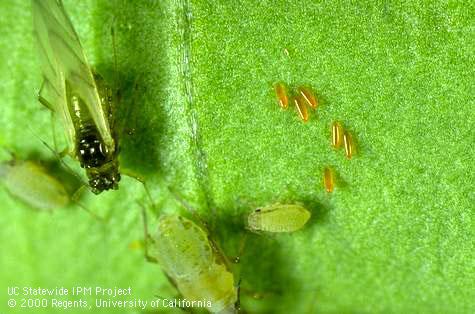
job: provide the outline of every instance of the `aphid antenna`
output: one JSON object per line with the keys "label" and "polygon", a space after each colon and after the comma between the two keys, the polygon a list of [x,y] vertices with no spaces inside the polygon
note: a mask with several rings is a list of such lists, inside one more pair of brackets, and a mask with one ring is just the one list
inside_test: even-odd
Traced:
{"label": "aphid antenna", "polygon": [[144,256],[147,261],[153,263],[158,263],[158,260],[150,255],[148,251],[148,249],[149,241],[154,243],[154,241],[151,237],[148,231],[148,219],[145,206],[141,203],[137,201],[138,204],[141,208],[142,220],[143,224],[144,240]]}
{"label": "aphid antenna", "polygon": [[44,144],[46,148],[52,152],[52,153],[65,168],[76,177],[83,187],[84,186],[89,187],[89,185],[84,181],[82,177],[81,177],[68,165],[63,161],[62,156],[64,155],[63,153],[59,154],[45,141],[39,136],[34,132],[30,126],[28,126],[28,128],[34,137],[35,137]]}
{"label": "aphid antenna", "polygon": [[[114,15],[112,22],[111,31],[111,36],[113,49],[114,61],[114,71],[116,76],[118,75],[118,71],[117,52],[116,43],[115,28],[115,24],[117,16]],[[117,82],[114,82],[115,87],[117,88]]]}
{"label": "aphid antenna", "polygon": [[[126,106],[126,110],[119,110],[121,114],[122,122],[117,128],[118,132],[120,135],[124,134],[124,129],[125,131],[126,126],[124,122],[126,120],[122,117],[127,117],[131,116],[131,112],[133,105],[136,101],[137,90],[137,86],[139,86],[139,82],[141,81],[144,74],[144,72],[142,72],[135,76],[133,84],[132,83],[133,89],[133,93],[130,102],[131,105]],[[124,106],[121,97],[119,96],[117,101],[119,107],[122,103],[122,106]]]}
{"label": "aphid antenna", "polygon": [[208,230],[208,224],[203,220],[195,209],[186,201],[173,189],[169,186],[167,187],[169,191],[181,205],[184,208],[189,212],[190,212],[193,217],[194,218],[199,222],[204,225],[207,230]]}

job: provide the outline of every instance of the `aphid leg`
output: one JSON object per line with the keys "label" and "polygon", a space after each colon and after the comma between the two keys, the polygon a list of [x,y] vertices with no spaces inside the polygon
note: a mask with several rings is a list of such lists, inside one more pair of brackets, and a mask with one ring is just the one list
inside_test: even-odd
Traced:
{"label": "aphid leg", "polygon": [[71,197],[71,201],[78,206],[83,210],[93,217],[95,219],[103,223],[105,222],[105,219],[104,218],[99,216],[93,212],[80,202],[79,201],[80,198],[84,190],[84,189],[88,189],[86,185],[81,185],[73,194]]}
{"label": "aphid leg", "polygon": [[58,151],[58,146],[56,136],[55,126],[54,113],[55,112],[51,111],[51,129],[53,141],[54,149],[56,151]]}
{"label": "aphid leg", "polygon": [[10,159],[9,160],[0,162],[0,178],[5,176],[8,172],[8,168],[10,165],[14,165],[17,159],[17,158],[14,152],[4,147],[1,148],[6,152],[6,153],[10,155]]}
{"label": "aphid leg", "polygon": [[236,289],[237,291],[237,299],[234,305],[236,312],[237,313],[241,312],[240,296],[241,286],[241,278],[239,278]]}
{"label": "aphid leg", "polygon": [[148,251],[149,241],[153,243],[153,240],[150,235],[148,231],[148,221],[145,207],[143,204],[139,203],[139,205],[141,208],[144,236],[144,256],[147,261],[153,263],[158,263],[158,260],[150,255]]}
{"label": "aphid leg", "polygon": [[6,154],[10,155],[10,159],[13,161],[15,161],[17,159],[17,155],[11,150],[4,147],[1,148],[4,150]]}
{"label": "aphid leg", "polygon": [[51,104],[41,95],[46,81],[44,78],[43,81],[41,85],[40,89],[37,96],[39,102],[45,107],[50,110],[54,112],[54,108],[52,104]]}
{"label": "aphid leg", "polygon": [[243,255],[244,249],[246,245],[248,234],[249,233],[245,233],[243,237],[241,239],[239,244],[238,255],[234,257],[233,261],[235,264],[239,264],[241,260],[241,256]]}
{"label": "aphid leg", "polygon": [[64,162],[63,157],[68,154],[68,150],[66,149],[59,153],[53,149],[50,145],[35,133],[30,126],[28,126],[32,135],[38,139],[46,148],[52,152],[52,153],[65,168],[68,171],[76,177],[81,184],[82,185],[88,186],[87,182],[84,181],[82,177],[81,177]]}
{"label": "aphid leg", "polygon": [[73,194],[71,198],[74,201],[78,201],[80,198],[83,192],[86,187],[85,185],[81,185]]}
{"label": "aphid leg", "polygon": [[234,267],[229,266],[228,269],[232,269],[233,271],[233,275],[235,278],[239,278],[236,288],[237,290],[237,300],[235,304],[236,309],[239,313],[240,309],[240,302],[241,280],[241,271],[242,265],[240,264],[241,262],[241,257],[244,251],[245,246],[247,241],[247,233],[245,233],[243,239],[242,237],[239,244],[238,255],[233,258]]}
{"label": "aphid leg", "polygon": [[105,223],[105,219],[104,218],[99,216],[90,210],[88,208],[78,201],[73,200],[73,202],[77,205],[83,210],[89,214],[95,219],[102,223]]}
{"label": "aphid leg", "polygon": [[146,195],[147,198],[150,203],[150,206],[154,209],[155,209],[155,205],[152,198],[151,193],[146,183],[145,179],[141,176],[129,170],[123,169],[121,169],[121,173],[124,175],[134,179],[142,184],[144,188]]}

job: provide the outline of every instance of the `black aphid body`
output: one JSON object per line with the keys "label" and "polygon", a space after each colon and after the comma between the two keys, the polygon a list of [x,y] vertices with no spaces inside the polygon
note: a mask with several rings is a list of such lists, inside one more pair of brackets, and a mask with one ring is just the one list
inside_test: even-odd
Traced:
{"label": "black aphid body", "polygon": [[79,161],[81,165],[86,171],[91,189],[96,194],[108,189],[117,189],[120,178],[118,160],[118,145],[114,125],[113,102],[112,92],[101,77],[95,73],[90,67],[78,36],[65,10],[61,0],[32,0],[32,11],[35,36],[38,44],[43,76],[44,80],[39,93],[39,101],[59,116],[62,121],[68,143],[68,152]]}
{"label": "black aphid body", "polygon": [[[98,194],[105,190],[113,189],[117,189],[121,177],[119,172],[118,153],[118,146],[112,150],[107,148],[93,120],[85,106],[85,102],[73,93],[68,92],[69,108],[77,134],[76,139],[76,150],[81,167],[84,168],[89,179],[89,184],[93,192]],[[94,78],[96,83],[102,106],[107,114],[108,121],[111,128],[114,124],[113,117],[113,99],[111,89],[107,86],[100,75],[94,73]],[[116,147],[118,142],[114,133],[112,133]]]}
{"label": "black aphid body", "polygon": [[118,189],[118,183],[120,180],[120,174],[118,168],[118,161],[115,152],[111,154],[103,144],[100,138],[96,132],[84,132],[83,134],[79,134],[77,146],[78,158],[82,167],[85,168],[89,180],[89,184],[93,192],[97,194],[105,190],[114,189]]}

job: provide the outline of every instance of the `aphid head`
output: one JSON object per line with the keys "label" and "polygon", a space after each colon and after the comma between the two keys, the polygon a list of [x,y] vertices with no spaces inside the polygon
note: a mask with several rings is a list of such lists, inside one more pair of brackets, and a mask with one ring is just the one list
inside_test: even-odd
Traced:
{"label": "aphid head", "polygon": [[98,194],[105,190],[118,189],[118,184],[121,178],[118,168],[117,163],[112,161],[106,164],[99,168],[88,169],[87,173],[89,178],[89,184],[93,193]]}

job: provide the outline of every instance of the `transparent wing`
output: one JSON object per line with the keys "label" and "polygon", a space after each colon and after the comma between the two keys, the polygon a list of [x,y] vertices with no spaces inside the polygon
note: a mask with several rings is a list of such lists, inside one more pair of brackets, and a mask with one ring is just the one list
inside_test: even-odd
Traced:
{"label": "transparent wing", "polygon": [[83,100],[106,146],[113,152],[115,147],[106,114],[102,106],[95,81],[78,37],[63,7],[61,0],[32,0],[32,8],[35,34],[37,39],[42,61],[42,69],[45,81],[43,86],[44,96],[56,112],[61,116],[66,127],[70,144],[74,143],[75,131],[66,96],[66,84],[73,93]]}

